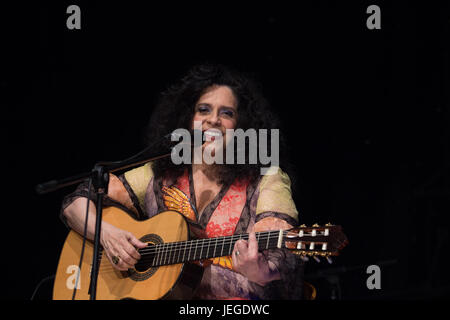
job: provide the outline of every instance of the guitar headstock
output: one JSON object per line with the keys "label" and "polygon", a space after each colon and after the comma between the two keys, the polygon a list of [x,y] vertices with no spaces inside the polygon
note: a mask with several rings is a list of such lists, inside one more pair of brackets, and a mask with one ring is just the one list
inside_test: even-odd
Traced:
{"label": "guitar headstock", "polygon": [[284,237],[285,243],[285,247],[291,250],[295,254],[299,255],[302,257],[313,257],[317,260],[320,257],[325,257],[331,264],[330,256],[337,256],[344,247],[348,244],[348,240],[342,230],[342,226],[329,224],[322,226],[315,224],[310,227],[304,225],[288,230]]}

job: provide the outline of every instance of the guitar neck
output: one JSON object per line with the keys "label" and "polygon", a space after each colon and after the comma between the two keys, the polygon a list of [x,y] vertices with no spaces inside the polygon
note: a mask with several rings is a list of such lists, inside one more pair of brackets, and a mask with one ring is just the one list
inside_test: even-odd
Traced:
{"label": "guitar neck", "polygon": [[[235,244],[239,239],[248,240],[249,234],[238,234],[236,235],[219,237],[184,241],[180,242],[164,243],[150,246],[147,248],[141,249],[140,254],[153,266],[157,266],[175,264],[212,258],[231,255]],[[263,250],[283,247],[283,239],[286,231],[280,230],[274,230],[272,231],[256,232],[256,238],[259,250]]]}

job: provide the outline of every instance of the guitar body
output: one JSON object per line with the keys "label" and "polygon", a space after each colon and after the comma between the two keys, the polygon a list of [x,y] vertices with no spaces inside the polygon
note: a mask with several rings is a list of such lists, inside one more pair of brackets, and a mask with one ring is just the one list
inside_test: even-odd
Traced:
{"label": "guitar body", "polygon": [[[146,300],[169,299],[191,299],[202,276],[203,268],[195,264],[189,263],[184,263],[136,269],[123,272],[116,270],[105,256],[101,258],[97,283],[96,300],[141,299]],[[120,209],[113,207],[103,209],[103,220],[115,226],[133,233],[139,240],[152,244],[183,241],[189,240],[190,232],[188,224],[184,216],[174,211],[163,212],[145,221],[136,221]],[[72,300],[82,248],[83,238],[76,231],[70,231],[62,250],[57,269],[53,293],[53,300]],[[77,300],[90,300],[89,290],[90,282],[90,274],[93,256],[93,243],[87,239],[75,298]]]}

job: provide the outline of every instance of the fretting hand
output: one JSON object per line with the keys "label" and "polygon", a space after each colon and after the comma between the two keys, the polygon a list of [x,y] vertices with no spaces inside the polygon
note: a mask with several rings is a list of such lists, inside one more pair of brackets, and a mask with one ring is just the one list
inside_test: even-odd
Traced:
{"label": "fretting hand", "polygon": [[249,240],[238,240],[235,244],[232,254],[232,258],[233,270],[245,276],[251,281],[263,286],[269,282],[280,279],[279,273],[276,269],[275,265],[266,259],[263,254],[258,251],[258,244],[256,238],[255,232],[251,232],[249,235]]}

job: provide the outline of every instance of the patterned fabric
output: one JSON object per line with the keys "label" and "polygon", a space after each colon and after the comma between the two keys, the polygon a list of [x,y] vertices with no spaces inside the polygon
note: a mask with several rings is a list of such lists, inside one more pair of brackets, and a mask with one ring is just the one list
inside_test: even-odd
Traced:
{"label": "patterned fabric", "polygon": [[[248,183],[234,183],[228,187],[226,193],[220,197],[220,201],[215,208],[208,208],[208,213],[201,216],[208,217],[206,226],[205,233],[208,238],[233,235],[241,214],[246,202],[246,192]],[[190,199],[192,198],[189,185],[189,175],[187,170],[184,175],[179,178],[176,184],[169,187],[163,186],[162,188],[164,203],[168,210],[174,210],[180,212],[190,220],[197,223],[198,215]],[[213,263],[232,270],[232,260],[231,256],[225,256],[211,259]]]}
{"label": "patterned fabric", "polygon": [[189,199],[188,196],[175,186],[167,187],[164,186],[162,189],[164,196],[163,194],[164,203],[168,210],[176,211],[181,213],[188,219],[196,222],[197,218]]}
{"label": "patterned fabric", "polygon": [[[149,218],[163,211],[170,210],[176,210],[185,215],[192,226],[203,230],[207,237],[213,237],[243,233],[248,233],[257,227],[259,229],[269,227],[274,219],[285,222],[286,227],[298,225],[298,214],[291,195],[289,178],[280,168],[276,169],[276,174],[263,176],[252,184],[246,183],[234,183],[230,185],[224,185],[213,200],[198,214],[196,207],[195,190],[191,169],[175,182],[154,178],[150,163],[141,167],[128,171],[113,181],[123,183],[123,187],[128,193],[135,208],[132,213],[139,218]],[[285,249],[271,249],[262,251],[266,258],[275,265],[281,276],[281,280],[274,281],[262,287],[233,271],[231,257],[224,257],[214,258],[211,264],[206,267],[198,291],[197,299],[227,299],[231,298],[252,299],[302,299],[303,282],[302,277],[304,266],[302,261]],[[63,208],[67,207],[76,197],[87,196],[87,184],[81,184],[73,194],[67,196],[63,202]],[[105,204],[118,204],[114,198],[105,197]]]}

